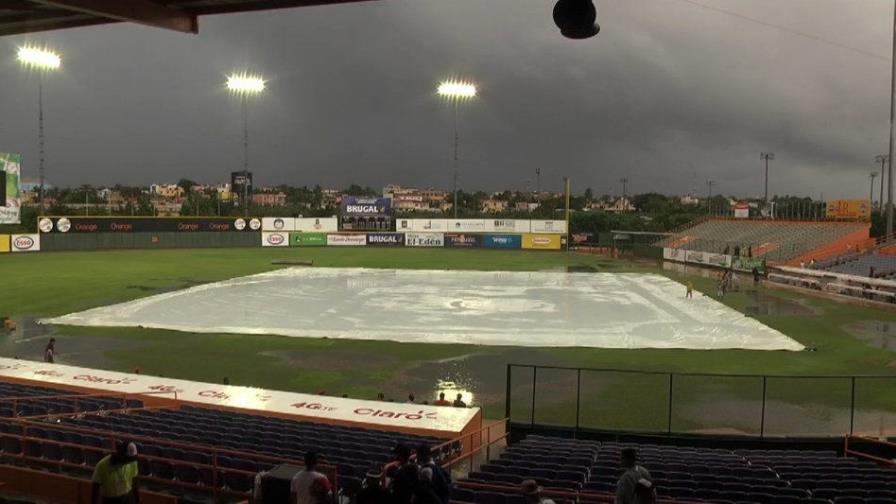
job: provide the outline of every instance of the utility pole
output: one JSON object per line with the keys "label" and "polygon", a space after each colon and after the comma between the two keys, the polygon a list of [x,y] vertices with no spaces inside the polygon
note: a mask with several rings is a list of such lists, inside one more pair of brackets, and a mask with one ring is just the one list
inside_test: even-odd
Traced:
{"label": "utility pole", "polygon": [[872,171],[869,176],[870,180],[869,199],[872,206],[873,208],[873,199],[874,181],[878,174],[877,172]]}
{"label": "utility pole", "polygon": [[570,232],[570,211],[571,183],[569,177],[564,177],[565,201],[565,209],[566,231],[566,251],[569,252]]}
{"label": "utility pole", "polygon": [[880,180],[880,191],[879,206],[879,210],[883,215],[884,209],[884,182],[887,177],[886,166],[889,161],[888,154],[882,154],[875,157],[875,162],[881,163]]}
{"label": "utility pole", "polygon": [[764,161],[765,172],[764,195],[764,204],[767,208],[768,204],[768,162],[775,159],[775,154],[770,152],[761,152],[760,159]]}
{"label": "utility pole", "polygon": [[620,181],[623,185],[622,207],[622,211],[624,212],[626,211],[627,201],[626,203],[627,197],[627,188],[628,178],[624,177],[620,179]]}
{"label": "utility pole", "polygon": [[707,180],[706,183],[708,190],[707,205],[710,215],[712,212],[712,188],[715,183],[713,180]]}
{"label": "utility pole", "polygon": [[[893,31],[893,45],[891,55],[891,77],[890,100],[890,118],[888,160],[894,159],[894,115],[896,115],[896,101],[894,101],[894,94],[896,94],[896,4],[894,4]],[[893,232],[894,217],[893,212],[893,196],[892,163],[891,161],[888,166],[887,179],[887,211],[886,234],[890,236]]]}
{"label": "utility pole", "polygon": [[541,191],[540,179],[541,173],[541,169],[536,167],[535,171],[536,177],[536,193],[540,193]]}

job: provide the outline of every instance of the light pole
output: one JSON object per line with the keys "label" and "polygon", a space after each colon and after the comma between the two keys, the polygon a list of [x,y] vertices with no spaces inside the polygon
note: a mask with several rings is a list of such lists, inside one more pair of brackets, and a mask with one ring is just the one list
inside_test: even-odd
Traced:
{"label": "light pole", "polygon": [[227,78],[226,85],[228,90],[239,97],[241,101],[243,128],[243,148],[244,152],[243,169],[243,190],[242,203],[244,207],[244,217],[248,218],[249,209],[248,192],[248,124],[247,104],[248,97],[260,94],[265,88],[265,82],[261,76],[242,73],[240,74],[233,74]]}
{"label": "light pole", "polygon": [[454,106],[454,144],[453,167],[453,208],[454,218],[457,219],[458,215],[457,195],[458,169],[458,146],[459,142],[458,127],[458,106],[461,101],[470,100],[477,96],[477,87],[472,82],[453,80],[448,80],[443,82],[438,86],[437,91],[438,95],[452,102]]}
{"label": "light pole", "polygon": [[870,180],[869,198],[870,204],[871,204],[873,209],[873,197],[874,181],[878,174],[877,172],[872,171],[869,176]]}
{"label": "light pole", "polygon": [[[889,136],[888,161],[894,159],[894,115],[896,115],[896,101],[893,96],[896,95],[896,4],[894,4],[893,31],[893,45],[891,55],[891,82],[890,95]],[[892,162],[888,164],[887,181],[887,210],[886,231],[887,237],[893,233],[894,218],[893,211],[893,199]]]}
{"label": "light pole", "polygon": [[17,60],[27,68],[35,70],[38,78],[38,129],[39,151],[39,188],[40,214],[43,215],[44,211],[45,162],[44,134],[43,94],[42,87],[43,73],[59,69],[61,65],[61,57],[51,50],[28,46],[23,46],[18,49]]}
{"label": "light pole", "polygon": [[879,206],[879,210],[883,215],[884,209],[884,182],[886,178],[886,166],[889,158],[887,154],[883,154],[875,156],[875,162],[881,163],[880,180],[880,191]]}
{"label": "light pole", "polygon": [[775,159],[775,154],[770,152],[762,152],[760,155],[760,159],[764,161],[765,168],[764,199],[764,205],[767,210],[768,204],[768,162]]}
{"label": "light pole", "polygon": [[622,177],[624,178],[619,179],[623,186],[622,207],[623,214],[626,210],[627,205],[626,201],[627,197],[627,185],[628,181],[629,181],[627,177]]}
{"label": "light pole", "polygon": [[708,193],[707,204],[709,209],[709,213],[712,214],[712,188],[715,183],[716,182],[712,180],[708,180],[707,179],[706,184],[708,188]]}

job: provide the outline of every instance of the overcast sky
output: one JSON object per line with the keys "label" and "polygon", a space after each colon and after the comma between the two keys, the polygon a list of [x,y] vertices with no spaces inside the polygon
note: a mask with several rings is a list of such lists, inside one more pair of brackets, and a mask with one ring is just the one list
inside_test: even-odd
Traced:
{"label": "overcast sky", "polygon": [[769,192],[832,197],[867,197],[874,156],[887,150],[893,0],[597,0],[601,34],[584,42],[564,39],[551,21],[552,0],[384,0],[360,4],[303,8],[200,18],[200,35],[187,35],[139,26],[121,24],[0,38],[3,90],[0,94],[0,150],[22,153],[25,177],[37,177],[37,79],[15,62],[15,47],[25,43],[47,44],[63,53],[63,71],[45,78],[47,178],[54,185],[174,182],[182,176],[205,182],[222,182],[242,166],[242,126],[238,102],[223,89],[224,77],[233,70],[256,70],[270,80],[264,95],[249,102],[250,166],[259,184],[344,186],[352,182],[380,187],[386,183],[450,188],[452,151],[452,109],[434,94],[440,80],[453,75],[473,79],[480,85],[480,97],[459,109],[461,186],[486,190],[535,188],[535,168],[541,168],[543,189],[559,189],[563,175],[570,175],[577,193],[590,186],[596,194],[621,192],[620,177],[629,177],[629,192],[706,193],[706,179],[715,180],[714,193],[762,195],[761,151],[773,151]]}

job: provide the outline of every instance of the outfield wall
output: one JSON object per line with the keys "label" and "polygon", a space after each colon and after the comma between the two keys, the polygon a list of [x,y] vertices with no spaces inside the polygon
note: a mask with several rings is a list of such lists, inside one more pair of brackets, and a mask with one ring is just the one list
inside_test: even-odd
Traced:
{"label": "outfield wall", "polygon": [[41,251],[80,251],[110,249],[196,248],[258,247],[261,240],[261,232],[244,232],[240,233],[220,232],[139,232],[135,233],[85,233],[64,235],[60,234],[42,234],[40,242]]}

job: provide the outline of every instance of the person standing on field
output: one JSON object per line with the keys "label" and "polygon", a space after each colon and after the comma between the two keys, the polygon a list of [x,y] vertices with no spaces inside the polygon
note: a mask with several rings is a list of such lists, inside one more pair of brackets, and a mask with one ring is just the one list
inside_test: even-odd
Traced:
{"label": "person standing on field", "polygon": [[55,342],[56,342],[55,338],[51,338],[45,348],[44,355],[44,361],[48,363],[54,363],[55,357]]}

